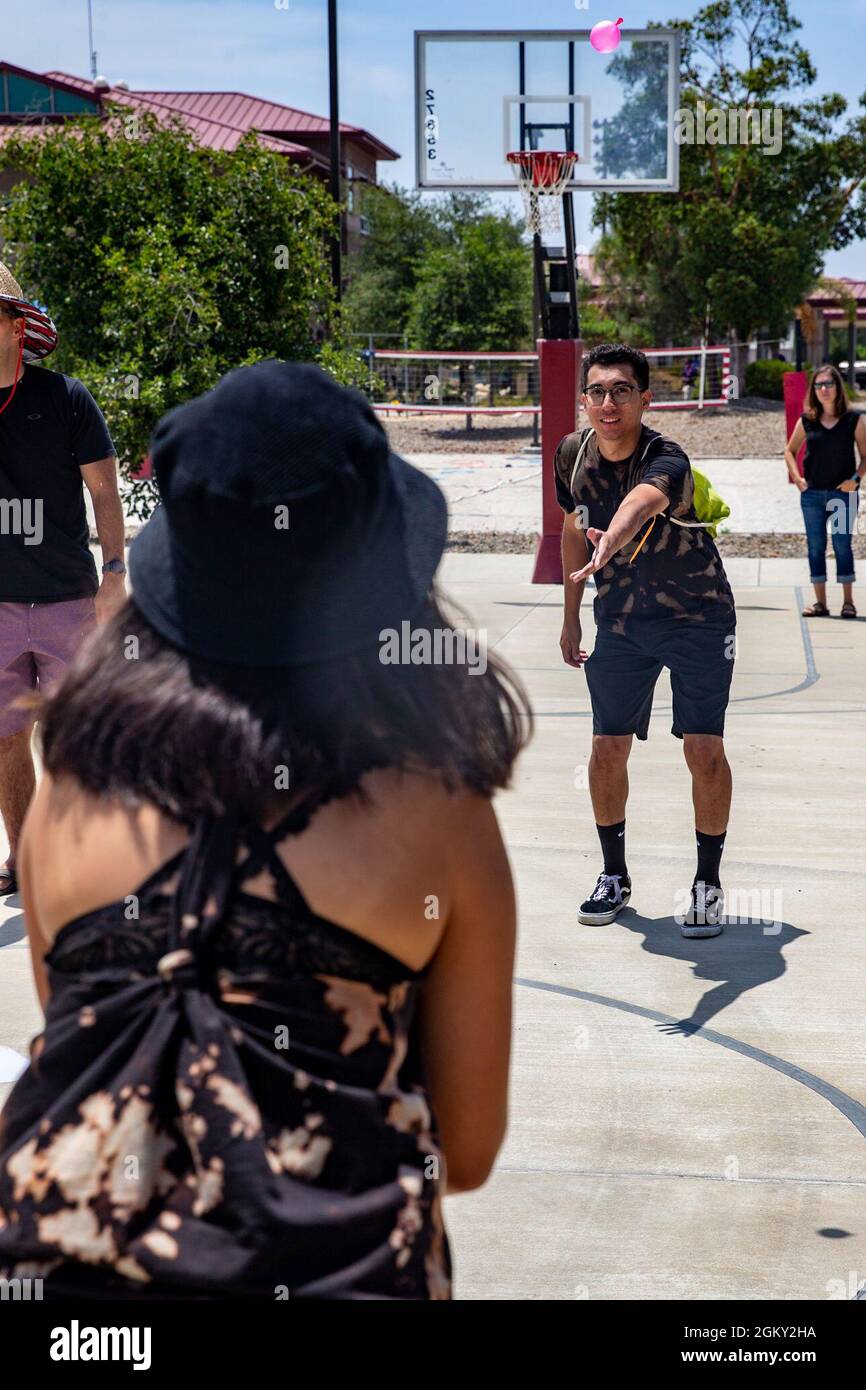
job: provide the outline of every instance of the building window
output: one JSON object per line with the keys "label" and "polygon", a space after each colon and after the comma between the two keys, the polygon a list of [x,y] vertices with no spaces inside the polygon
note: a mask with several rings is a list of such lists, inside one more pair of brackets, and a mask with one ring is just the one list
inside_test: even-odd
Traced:
{"label": "building window", "polygon": [[8,84],[8,104],[7,109],[10,114],[50,114],[52,110],[52,90],[50,86],[23,78],[15,74],[9,73],[7,78]]}
{"label": "building window", "polygon": [[347,190],[346,199],[347,211],[352,214],[355,210],[354,173],[354,166],[347,164],[346,169],[346,176]]}
{"label": "building window", "polygon": [[84,112],[99,113],[99,104],[93,100],[8,71],[0,71],[0,112],[19,117],[59,114],[75,114]]}
{"label": "building window", "polygon": [[55,88],[54,93],[54,111],[59,114],[76,114],[82,112],[98,113],[99,109],[98,104],[77,95]]}

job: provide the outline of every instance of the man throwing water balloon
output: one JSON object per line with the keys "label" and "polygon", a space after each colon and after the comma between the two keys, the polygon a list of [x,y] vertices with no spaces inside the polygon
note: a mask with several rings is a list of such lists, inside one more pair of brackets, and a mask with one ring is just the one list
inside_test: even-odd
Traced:
{"label": "man throwing water balloon", "polygon": [[[723,906],[720,867],[731,801],[731,775],[722,739],[735,653],[735,605],[722,562],[707,525],[699,520],[693,505],[694,480],[688,458],[677,444],[645,426],[641,419],[651,400],[647,356],[627,346],[606,344],[591,349],[582,362],[582,401],[591,425],[566,436],[557,447],[554,463],[557,498],[566,515],[562,535],[565,614],[560,647],[566,664],[585,670],[593,714],[593,749],[589,769],[590,790],[603,857],[603,870],[578,916],[583,923],[611,923],[632,895],[625,850],[625,813],[628,790],[627,764],[634,737],[647,738],[655,684],[664,666],[670,671],[673,700],[672,734],[681,739],[692,779],[697,845],[697,865],[688,909],[678,917],[684,937],[708,937],[720,934]],[[581,647],[580,605],[588,576],[595,576],[597,638],[591,658]]]}

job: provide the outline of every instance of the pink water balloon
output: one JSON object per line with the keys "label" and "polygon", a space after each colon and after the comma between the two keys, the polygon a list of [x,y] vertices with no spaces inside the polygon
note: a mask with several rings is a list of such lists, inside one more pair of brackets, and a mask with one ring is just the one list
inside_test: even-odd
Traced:
{"label": "pink water balloon", "polygon": [[609,53],[617,48],[621,40],[621,34],[618,26],[623,24],[623,19],[619,18],[615,21],[601,21],[592,28],[590,35],[590,43],[595,50],[602,53]]}

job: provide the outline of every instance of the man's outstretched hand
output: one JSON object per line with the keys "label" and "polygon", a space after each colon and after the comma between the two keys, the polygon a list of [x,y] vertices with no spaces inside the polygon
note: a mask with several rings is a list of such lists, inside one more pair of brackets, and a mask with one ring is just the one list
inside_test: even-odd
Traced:
{"label": "man's outstretched hand", "polygon": [[609,533],[590,526],[585,533],[594,547],[593,554],[588,564],[578,571],[571,573],[569,577],[572,582],[578,583],[584,580],[590,575],[603,568],[608,562],[613,550],[609,537]]}

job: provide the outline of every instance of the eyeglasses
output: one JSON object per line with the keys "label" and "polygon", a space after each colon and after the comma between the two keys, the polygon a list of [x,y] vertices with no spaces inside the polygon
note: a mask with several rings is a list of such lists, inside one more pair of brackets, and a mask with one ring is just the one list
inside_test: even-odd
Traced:
{"label": "eyeglasses", "polygon": [[597,407],[603,404],[608,394],[616,405],[624,405],[630,398],[633,392],[640,388],[626,383],[620,383],[609,389],[605,389],[599,385],[595,385],[587,387],[584,394],[592,405]]}
{"label": "eyeglasses", "polygon": [[819,391],[836,390],[836,382],[832,379],[826,380],[826,379],[819,382],[815,382],[815,388]]}

